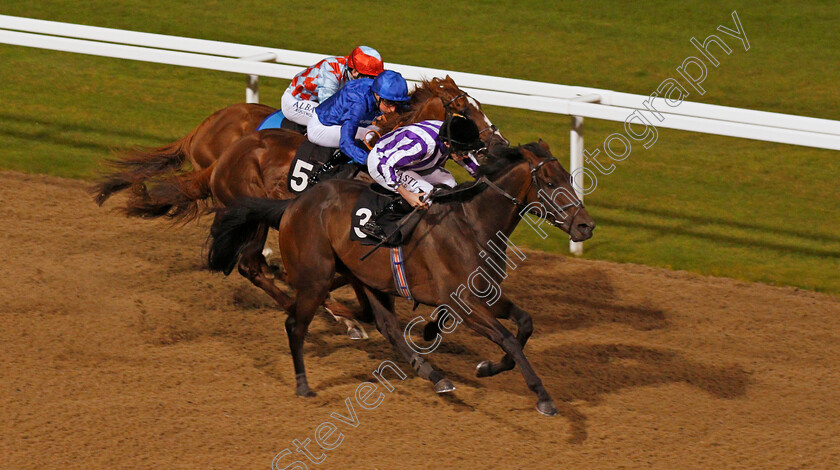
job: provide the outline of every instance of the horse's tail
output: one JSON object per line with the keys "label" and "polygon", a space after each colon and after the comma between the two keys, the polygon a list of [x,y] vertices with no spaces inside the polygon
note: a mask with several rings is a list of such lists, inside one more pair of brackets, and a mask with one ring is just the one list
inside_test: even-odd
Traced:
{"label": "horse's tail", "polygon": [[244,245],[252,239],[251,235],[262,223],[277,229],[285,211],[294,200],[278,200],[254,198],[240,198],[225,208],[217,209],[216,217],[210,231],[211,244],[208,253],[208,264],[211,270],[220,271],[227,275],[234,269]]}
{"label": "horse's tail", "polygon": [[171,177],[146,189],[145,186],[139,186],[136,193],[129,200],[124,211],[126,215],[135,217],[154,218],[164,216],[178,222],[186,223],[197,218],[206,206],[211,195],[210,180],[215,167],[215,162],[205,169]]}
{"label": "horse's tail", "polygon": [[114,193],[133,187],[155,177],[180,169],[183,165],[187,157],[186,148],[196,129],[177,141],[160,147],[152,148],[139,147],[129,150],[106,162],[106,165],[114,170],[97,183],[90,191],[94,196],[95,202],[100,206]]}

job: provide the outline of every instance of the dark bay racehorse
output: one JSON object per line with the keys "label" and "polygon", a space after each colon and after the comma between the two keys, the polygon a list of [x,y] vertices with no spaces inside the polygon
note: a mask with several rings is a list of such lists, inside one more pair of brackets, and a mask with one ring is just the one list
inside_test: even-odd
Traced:
{"label": "dark bay racehorse", "polygon": [[[97,204],[101,205],[114,193],[143,184],[151,179],[171,174],[181,169],[186,162],[190,162],[195,173],[208,168],[235,142],[244,136],[253,134],[265,118],[276,110],[266,105],[239,103],[215,112],[192,131],[176,142],[157,148],[138,148],[127,152],[108,162],[115,171],[108,175],[92,189]],[[480,110],[480,104],[457,87],[451,77],[443,79],[435,78],[424,82],[411,94],[410,109],[417,111],[423,106],[439,107],[444,111],[460,112],[474,109],[478,114],[474,116],[488,146],[508,143]],[[387,121],[380,127],[388,131],[400,124],[401,116]],[[188,172],[184,177],[195,180],[207,176]]]}
{"label": "dark bay racehorse", "polygon": [[[409,288],[416,302],[432,306],[451,305],[453,293],[469,306],[468,315],[453,313],[456,324],[462,321],[500,346],[506,352],[500,362],[484,361],[477,366],[477,376],[491,376],[518,366],[528,386],[538,397],[537,411],[549,415],[557,414],[554,403],[522,351],[533,330],[530,315],[518,307],[499,290],[494,302],[463,286],[479,266],[485,266],[485,275],[497,285],[503,281],[506,259],[489,247],[489,241],[498,239],[498,231],[509,237],[525,212],[532,212],[565,231],[577,242],[590,238],[595,225],[571,188],[569,174],[550,153],[548,146],[541,142],[515,148],[495,149],[480,170],[491,183],[468,201],[433,203],[403,248]],[[366,185],[358,181],[334,180],[319,184],[295,200],[244,199],[221,210],[212,231],[213,241],[207,257],[211,269],[228,272],[233,269],[251,231],[258,225],[267,224],[279,228],[279,247],[286,270],[288,283],[297,291],[294,300],[285,295],[275,298],[288,315],[286,326],[295,368],[298,395],[314,396],[307,383],[302,348],[309,324],[317,308],[327,296],[335,273],[341,274],[363,290],[372,307],[377,327],[422,377],[431,381],[439,393],[454,389],[452,383],[407,345],[393,310],[396,292],[387,249],[380,249],[364,261],[359,260],[371,248],[349,239],[352,209]],[[499,322],[498,318],[511,318],[518,324],[515,337]],[[498,272],[488,267],[489,259],[501,268]],[[480,289],[489,288],[490,281],[481,283]]]}

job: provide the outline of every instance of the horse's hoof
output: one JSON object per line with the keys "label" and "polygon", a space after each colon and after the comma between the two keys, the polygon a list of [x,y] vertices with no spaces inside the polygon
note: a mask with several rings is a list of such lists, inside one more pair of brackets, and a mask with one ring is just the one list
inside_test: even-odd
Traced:
{"label": "horse's hoof", "polygon": [[305,388],[298,388],[296,391],[297,395],[303,397],[309,398],[317,396],[317,394],[313,391],[307,387]]}
{"label": "horse's hoof", "polygon": [[353,340],[361,340],[369,338],[365,331],[357,327],[349,328],[347,332],[349,338]]}
{"label": "horse's hoof", "polygon": [[454,391],[456,388],[452,382],[445,378],[440,380],[434,384],[434,388],[435,392],[439,394]]}
{"label": "horse's hoof", "polygon": [[491,375],[491,368],[492,362],[488,360],[483,361],[476,366],[476,377],[487,377]]}
{"label": "horse's hoof", "polygon": [[558,413],[557,409],[556,409],[552,400],[542,401],[538,402],[537,407],[537,411],[541,414],[547,416],[556,416]]}

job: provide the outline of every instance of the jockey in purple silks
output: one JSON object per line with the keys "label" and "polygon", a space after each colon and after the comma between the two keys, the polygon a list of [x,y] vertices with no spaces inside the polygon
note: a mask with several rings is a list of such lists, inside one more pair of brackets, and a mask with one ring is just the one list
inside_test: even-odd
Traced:
{"label": "jockey in purple silks", "polygon": [[478,165],[471,153],[483,147],[476,124],[472,121],[459,115],[453,115],[445,121],[433,120],[425,121],[399,128],[383,136],[369,153],[367,161],[368,170],[371,177],[382,186],[401,195],[413,207],[428,207],[421,198],[436,185],[455,186],[455,178],[443,167],[450,156],[475,176]]}
{"label": "jockey in purple silks", "polygon": [[[414,208],[427,209],[429,204],[422,198],[436,186],[455,187],[456,179],[443,167],[450,156],[476,177],[478,166],[472,153],[484,147],[479,138],[479,130],[474,122],[459,115],[453,115],[445,121],[435,120],[424,121],[396,129],[382,137],[368,154],[367,165],[370,176],[383,187],[400,194],[407,204]],[[400,218],[410,211],[397,201],[391,203],[362,227],[360,231],[372,237],[398,244],[405,238],[419,218],[415,217],[413,224],[406,220],[393,234],[386,234],[382,225]]]}

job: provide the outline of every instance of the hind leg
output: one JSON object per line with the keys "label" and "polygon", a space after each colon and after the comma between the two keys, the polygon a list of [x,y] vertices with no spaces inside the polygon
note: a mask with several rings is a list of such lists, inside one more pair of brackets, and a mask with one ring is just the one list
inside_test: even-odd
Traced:
{"label": "hind leg", "polygon": [[[364,328],[357,319],[357,315],[350,308],[328,295],[324,303],[324,307],[326,311],[335,321],[344,325],[347,329],[347,334],[349,338],[355,340],[368,339],[369,337]],[[346,276],[339,276],[334,278],[329,288],[330,292],[338,288],[348,284]],[[278,271],[277,278],[282,282],[289,284],[287,274],[283,271]],[[367,304],[364,295],[356,291],[358,299],[363,306],[363,311]],[[364,303],[361,302],[364,298]]]}
{"label": "hind leg", "polygon": [[347,276],[339,276],[334,280],[330,289],[331,291],[348,283],[350,283],[354,291],[361,306],[361,312],[356,313],[342,303],[335,301],[328,297],[325,303],[325,308],[333,317],[337,321],[344,323],[347,328],[347,334],[352,339],[368,339],[369,337],[359,320],[369,322],[373,322],[373,317],[371,312],[371,308],[360,282],[354,278],[349,280]]}
{"label": "hind leg", "polygon": [[251,282],[272,297],[279,305],[282,309],[286,309],[292,304],[292,299],[278,288],[274,282],[266,276],[266,260],[262,253],[267,237],[268,227],[262,224],[254,233],[251,238],[243,247],[241,257],[238,264],[238,271]]}
{"label": "hind leg", "polygon": [[318,308],[327,296],[328,289],[324,287],[299,290],[295,303],[291,307],[285,325],[294,365],[296,381],[296,394],[305,397],[313,397],[317,395],[310,388],[308,384],[305,369],[303,353],[304,340],[313,317]]}
{"label": "hind leg", "polygon": [[290,243],[291,247],[281,242],[281,251],[287,262],[288,281],[297,292],[294,304],[287,310],[289,317],[285,322],[296,375],[296,393],[300,396],[315,396],[314,392],[309,388],[304,367],[303,344],[309,325],[317,310],[327,297],[335,272],[332,252],[327,241],[322,240],[315,234],[303,244]]}

